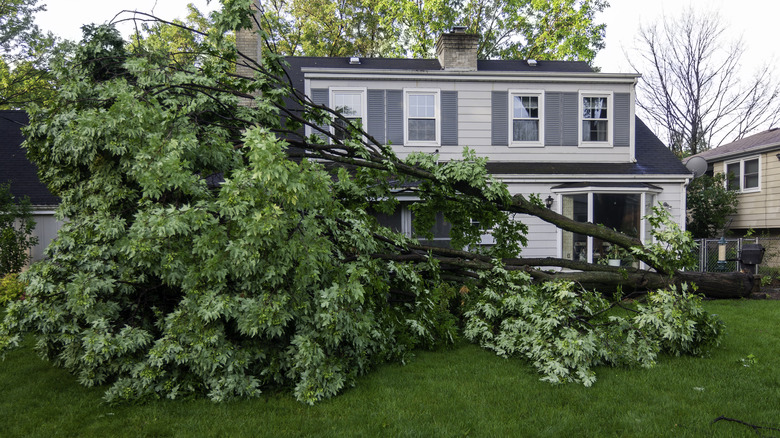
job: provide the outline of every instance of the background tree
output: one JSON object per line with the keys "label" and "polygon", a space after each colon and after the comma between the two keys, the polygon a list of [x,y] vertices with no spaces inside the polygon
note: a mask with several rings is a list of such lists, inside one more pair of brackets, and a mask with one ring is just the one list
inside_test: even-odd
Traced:
{"label": "background tree", "polygon": [[408,56],[423,58],[433,58],[437,36],[457,25],[466,27],[467,31],[480,35],[478,54],[479,59],[495,58],[510,59],[525,58],[579,60],[591,62],[603,44],[605,25],[595,23],[595,15],[608,5],[604,0],[471,0],[455,2],[444,0],[318,0],[313,2],[300,0],[264,0],[259,3],[264,17],[264,27],[273,37],[276,52],[284,55],[389,57]]}
{"label": "background tree", "polygon": [[29,249],[37,244],[38,238],[31,235],[36,225],[32,215],[29,199],[17,199],[11,194],[9,184],[0,184],[0,277],[4,277],[6,274],[20,272],[30,259]]}
{"label": "background tree", "polygon": [[0,108],[20,108],[31,102],[43,102],[50,96],[52,89],[51,78],[48,74],[49,62],[58,51],[69,50],[69,45],[58,41],[54,34],[42,32],[34,22],[34,15],[45,7],[38,4],[39,0],[1,0],[0,5]]}
{"label": "background tree", "polygon": [[[0,327],[0,351],[18,345],[23,334],[33,332],[42,356],[74,373],[84,385],[107,384],[108,401],[202,394],[215,400],[256,396],[268,388],[286,386],[300,401],[311,403],[335,395],[380,362],[405,360],[413,349],[452,343],[461,324],[464,336],[500,354],[526,357],[548,381],[593,384],[596,364],[651,366],[659,353],[700,354],[719,340],[720,322],[700,308],[699,299],[688,288],[671,285],[688,274],[677,271],[690,261],[690,236],[680,232],[662,208],[653,220],[657,241],[647,245],[607,227],[577,222],[547,209],[539,197],[510,196],[506,186],[486,172],[485,160],[466,149],[463,159],[444,162],[425,152],[402,159],[337,113],[314,103],[289,83],[282,57],[268,50],[259,61],[239,54],[228,34],[252,26],[251,0],[232,0],[211,17],[214,26],[194,40],[199,57],[187,58],[142,39],[128,46],[111,26],[88,27],[76,54],[52,71],[59,84],[52,106],[31,105],[26,145],[45,182],[63,200],[57,213],[69,219],[48,251],[49,259],[33,265],[23,278],[29,283],[25,300],[10,303]],[[625,269],[550,258],[540,260],[517,257],[527,229],[514,214],[531,214],[572,232],[591,235],[625,248],[657,270]],[[427,230],[439,212],[452,224],[451,248],[435,248],[381,226],[368,212],[371,208],[388,213],[397,208],[396,190],[416,194],[414,229]],[[610,309],[626,305],[619,294],[602,295],[582,288],[581,283],[608,282],[659,288],[644,305],[616,314]],[[325,127],[337,119],[347,127],[347,136],[335,135]],[[492,233],[497,244],[484,249],[476,245],[485,233]],[[237,75],[236,63],[253,69],[251,77]],[[571,268],[582,272],[552,272],[537,266]],[[300,136],[304,124],[323,136]],[[255,106],[241,106],[239,100],[255,98]]]}
{"label": "background tree", "polygon": [[725,185],[725,176],[722,172],[713,176],[703,175],[691,181],[687,189],[687,197],[688,215],[686,228],[695,238],[706,238],[715,237],[724,229],[730,216],[737,212],[738,199],[737,192],[728,190]]}
{"label": "background tree", "polygon": [[671,149],[680,156],[692,155],[727,142],[735,141],[762,126],[770,126],[777,121],[780,87],[774,80],[767,65],[750,76],[740,69],[740,61],[747,46],[741,40],[727,41],[724,35],[725,28],[717,13],[691,10],[677,18],[666,17],[659,22],[640,29],[638,42],[641,59],[631,64],[641,74],[637,104],[656,126],[661,128]]}

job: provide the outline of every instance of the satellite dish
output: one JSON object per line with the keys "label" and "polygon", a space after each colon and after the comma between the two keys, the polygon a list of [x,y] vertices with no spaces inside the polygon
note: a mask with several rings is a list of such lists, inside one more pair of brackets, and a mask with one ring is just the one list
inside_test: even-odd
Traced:
{"label": "satellite dish", "polygon": [[707,170],[708,166],[707,161],[703,158],[699,156],[694,156],[689,159],[685,165],[694,175],[694,179],[704,174]]}

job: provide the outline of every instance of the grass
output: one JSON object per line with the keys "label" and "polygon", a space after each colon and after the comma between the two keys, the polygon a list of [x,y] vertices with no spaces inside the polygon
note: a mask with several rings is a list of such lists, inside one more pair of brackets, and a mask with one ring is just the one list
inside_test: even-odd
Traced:
{"label": "grass", "polygon": [[[205,400],[160,401],[141,405],[108,406],[102,402],[103,389],[80,387],[72,376],[37,358],[29,345],[8,354],[0,369],[0,437],[57,436],[236,436],[421,436],[558,436],[707,437],[757,436],[751,428],[729,421],[711,422],[721,415],[757,425],[780,428],[780,301],[740,301],[706,302],[707,310],[719,314],[728,326],[722,345],[705,358],[662,358],[654,369],[597,369],[598,382],[590,389],[577,385],[554,386],[539,381],[533,370],[523,361],[502,359],[473,345],[463,344],[449,351],[421,352],[406,366],[389,364],[360,379],[356,386],[337,397],[312,407],[295,402],[288,394],[268,394],[259,399],[236,401],[218,405]],[[756,362],[747,368],[741,360],[753,356]],[[764,436],[780,436],[780,431],[762,430]]]}

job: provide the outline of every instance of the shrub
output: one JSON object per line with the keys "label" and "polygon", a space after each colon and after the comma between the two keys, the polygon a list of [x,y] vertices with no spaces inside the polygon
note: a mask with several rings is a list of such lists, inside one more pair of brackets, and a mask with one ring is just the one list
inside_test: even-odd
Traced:
{"label": "shrub", "polygon": [[17,273],[12,273],[0,278],[0,307],[8,303],[25,297],[25,292],[26,284],[19,279]]}
{"label": "shrub", "polygon": [[29,261],[29,249],[38,243],[38,237],[31,236],[36,224],[33,218],[29,198],[17,199],[11,194],[9,184],[0,184],[0,276],[10,273],[19,272]]}

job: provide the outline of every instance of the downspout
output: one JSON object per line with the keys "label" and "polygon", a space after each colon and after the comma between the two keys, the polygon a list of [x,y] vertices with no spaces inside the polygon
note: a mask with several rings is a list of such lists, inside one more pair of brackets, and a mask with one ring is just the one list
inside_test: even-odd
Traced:
{"label": "downspout", "polygon": [[686,178],[683,186],[683,190],[681,194],[680,204],[681,206],[681,215],[680,219],[681,221],[680,226],[683,231],[686,231],[687,213],[687,188],[691,181],[691,178]]}

